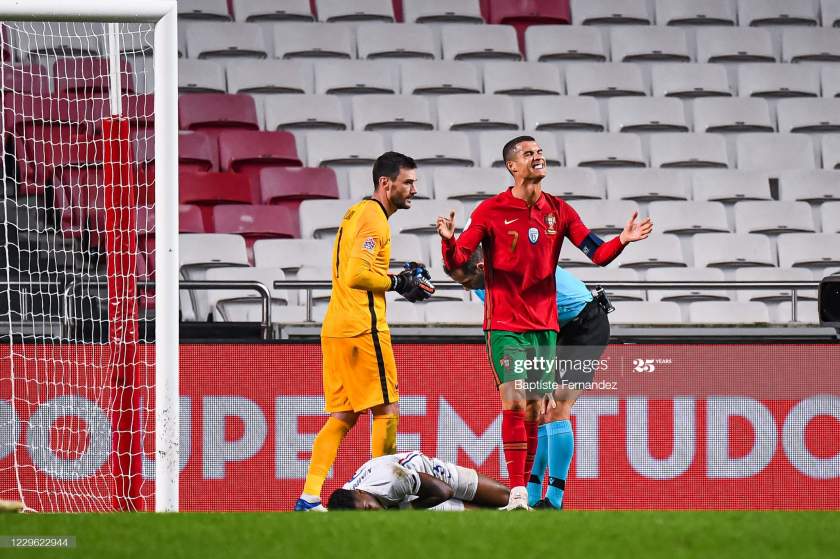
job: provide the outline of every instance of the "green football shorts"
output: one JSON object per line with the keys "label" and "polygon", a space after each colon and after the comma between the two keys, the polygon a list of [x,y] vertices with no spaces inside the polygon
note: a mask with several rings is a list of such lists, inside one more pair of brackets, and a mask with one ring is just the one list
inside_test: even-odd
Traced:
{"label": "green football shorts", "polygon": [[488,353],[497,381],[497,385],[515,381],[528,381],[528,391],[543,393],[552,391],[555,379],[554,368],[548,363],[556,359],[556,350],[557,332],[550,330],[544,330],[524,332],[515,332],[496,330],[485,331],[485,337]]}

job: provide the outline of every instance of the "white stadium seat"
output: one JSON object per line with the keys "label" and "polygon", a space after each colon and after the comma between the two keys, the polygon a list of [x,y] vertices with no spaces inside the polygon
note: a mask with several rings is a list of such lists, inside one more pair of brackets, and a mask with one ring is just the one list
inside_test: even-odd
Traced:
{"label": "white stadium seat", "polygon": [[389,218],[392,233],[422,235],[436,234],[436,217],[441,216],[449,216],[451,210],[455,210],[455,222],[457,227],[463,227],[467,217],[462,203],[456,200],[420,200],[414,199],[409,210],[398,211]]}
{"label": "white stadium seat", "polygon": [[469,62],[449,61],[403,61],[401,65],[401,90],[403,94],[423,94],[434,95],[464,93],[472,93],[479,94],[483,92],[483,87],[480,73],[477,65]]}
{"label": "white stadium seat", "polygon": [[457,131],[480,130],[517,130],[521,128],[521,116],[517,106],[510,97],[502,95],[481,95],[457,94],[444,96],[438,98],[438,129],[443,130]]}
{"label": "white stadium seat", "polygon": [[601,113],[600,106],[597,100],[589,96],[573,96],[551,97],[537,96],[522,99],[523,115],[525,129],[542,130],[575,130],[600,132],[605,130],[605,120]]}
{"label": "white stadium seat", "polygon": [[738,67],[738,91],[740,96],[749,97],[781,98],[790,97],[818,97],[820,93],[820,74],[817,66],[802,64],[745,64]]}
{"label": "white stadium seat", "polygon": [[784,172],[779,175],[779,194],[781,200],[792,201],[802,201],[812,203],[818,203],[836,201],[840,201],[840,178],[836,172],[829,170],[804,170]]}
{"label": "white stadium seat", "polygon": [[[331,267],[326,267],[323,262],[317,266],[305,266],[300,268],[297,273],[296,279],[302,281],[330,281],[332,272]],[[331,289],[312,289],[311,294],[312,305],[319,307],[325,308],[329,301],[331,292]],[[299,290],[298,295],[299,304],[305,304],[307,298],[307,294],[306,290]]]}
{"label": "white stadium seat", "polygon": [[338,165],[372,165],[376,158],[385,151],[384,141],[381,135],[375,132],[349,131],[334,132],[322,131],[314,131],[308,133],[306,137],[306,150],[308,158],[308,165],[312,167]]}
{"label": "white stadium seat", "polygon": [[[208,290],[207,294],[209,311],[213,313],[214,320],[245,322],[257,321],[261,318],[262,300],[260,293],[254,290],[246,289],[226,289],[224,290]],[[259,268],[241,267],[237,268],[228,267],[207,270],[206,279],[212,281],[256,281],[261,283],[270,291],[272,311],[281,311],[281,307],[290,304],[290,295],[287,290],[274,288],[274,281],[286,279],[282,270],[278,268]]]}
{"label": "white stadium seat", "polygon": [[315,92],[321,94],[368,94],[372,93],[387,94],[396,93],[399,89],[393,65],[387,61],[378,61],[331,61],[318,64],[315,68]]}
{"label": "white stadium seat", "polygon": [[364,21],[391,22],[395,21],[392,1],[388,0],[353,0],[353,2],[346,2],[346,0],[316,0],[317,11],[319,20],[323,22],[355,22]]}
{"label": "white stadium seat", "polygon": [[656,0],[656,25],[684,26],[695,25],[707,25],[732,26],[736,24],[735,0],[704,0],[700,2],[693,0]]}
{"label": "white stadium seat", "polygon": [[650,155],[652,167],[675,168],[727,168],[729,164],[725,139],[718,134],[698,133],[664,133],[650,136]]}
{"label": "white stadium seat", "polygon": [[311,130],[315,129],[326,130],[349,130],[350,122],[345,114],[338,97],[334,95],[274,95],[266,97],[265,104],[266,130]]}
{"label": "white stadium seat", "polygon": [[812,0],[738,0],[739,23],[743,26],[769,26],[792,25],[814,26],[818,25],[818,18],[817,7]]}
{"label": "white stadium seat", "polygon": [[692,240],[694,259],[694,265],[698,267],[733,268],[767,266],[776,266],[776,259],[772,252],[769,238],[765,235],[755,234],[715,233],[702,233],[694,236]]}
{"label": "white stadium seat", "polygon": [[840,169],[840,134],[833,134],[829,135],[825,135],[822,139],[822,151],[823,169]]}
{"label": "white stadium seat", "polygon": [[[659,281],[668,282],[690,282],[725,281],[725,275],[723,271],[715,268],[651,268],[646,273],[646,281],[655,282]],[[732,300],[727,291],[714,289],[697,289],[676,288],[667,290],[649,289],[648,294],[649,300],[654,301],[688,302],[705,301],[727,301]]]}
{"label": "white stadium seat", "polygon": [[605,198],[604,186],[599,183],[597,174],[593,169],[582,167],[561,167],[550,171],[549,175],[543,180],[542,189],[567,201],[585,199],[601,199]]}
{"label": "white stadium seat", "polygon": [[227,74],[228,92],[232,93],[267,94],[305,94],[314,92],[312,67],[305,63],[297,61],[263,60],[243,60],[228,67]]}
{"label": "white stadium seat", "polygon": [[559,69],[554,66],[537,63],[515,62],[504,61],[485,65],[484,72],[484,92],[488,94],[521,95],[548,95],[559,96],[564,93],[564,87],[562,83]]}
{"label": "white stadium seat", "polygon": [[769,310],[762,302],[740,302],[706,301],[690,303],[688,310],[688,322],[693,323],[726,324],[762,324],[770,322]]}
{"label": "white stadium seat", "polygon": [[478,0],[403,0],[404,20],[410,23],[464,23],[479,24],[484,22]]}
{"label": "white stadium seat", "polygon": [[236,22],[291,22],[295,21],[302,22],[310,22],[316,20],[312,14],[309,0],[233,0],[233,10]]}
{"label": "white stadium seat", "polygon": [[827,233],[840,233],[840,203],[828,203],[822,205],[821,210],[822,232]]}
{"label": "white stadium seat", "polygon": [[812,169],[816,167],[813,145],[811,140],[807,135],[793,134],[752,133],[739,136],[736,141],[738,169],[771,172],[784,171],[794,169]]}
{"label": "white stadium seat", "polygon": [[[373,191],[372,173],[370,168],[362,166],[362,167],[347,168],[347,185],[350,199],[357,201],[372,195]],[[433,184],[433,178],[431,170],[427,166],[422,166],[416,170],[417,182],[415,182],[416,192],[414,200],[427,200],[433,198],[434,191]]]}
{"label": "white stadium seat", "polygon": [[639,202],[649,202],[659,200],[687,200],[690,195],[690,174],[684,171],[668,169],[621,169],[606,172],[606,182],[607,198],[617,200],[633,200]]}
{"label": "white stadium seat", "polygon": [[244,238],[238,235],[228,234],[181,234],[179,238],[179,246],[180,270],[186,279],[204,279],[194,274],[213,267],[228,266],[248,266],[248,260]]}
{"label": "white stadium seat", "polygon": [[382,130],[410,129],[419,130],[434,130],[432,118],[428,102],[424,97],[411,95],[361,95],[353,97],[352,102],[353,124],[355,130]]}
{"label": "white stadium seat", "polygon": [[797,233],[781,236],[778,240],[779,263],[781,267],[791,267],[824,268],[840,266],[840,234],[826,233],[815,234],[805,233]]}
{"label": "white stadium seat", "polygon": [[436,169],[434,173],[436,199],[473,200],[482,200],[494,196],[502,191],[513,182],[506,169],[498,168],[461,168],[453,167]]}
{"label": "white stadium seat", "polygon": [[805,28],[793,28],[784,30],[782,38],[782,62],[840,62],[840,34],[836,29],[824,28],[809,29]]}
{"label": "white stadium seat", "polygon": [[696,171],[692,176],[693,190],[693,199],[699,201],[703,200],[730,203],[746,200],[771,200],[769,174],[759,171],[725,170],[712,170]]}
{"label": "white stadium seat", "polygon": [[775,132],[775,127],[771,119],[770,109],[767,101],[761,98],[739,97],[717,97],[698,99],[694,101],[694,127],[696,132],[719,133],[746,132]]}
{"label": "white stadium seat", "polygon": [[439,41],[430,26],[413,24],[394,24],[390,25],[372,24],[364,24],[357,28],[356,39],[358,55],[358,59],[437,59],[441,57]]}
{"label": "white stadium seat", "polygon": [[723,232],[728,233],[730,231],[724,206],[718,202],[694,202],[663,201],[651,203],[648,208],[648,214],[654,224],[656,231],[663,233],[690,235],[701,233]]}
{"label": "white stadium seat", "polygon": [[823,26],[828,27],[840,27],[840,0],[821,0],[821,9]]}
{"label": "white stadium seat", "polygon": [[209,21],[219,21],[228,22],[231,18],[228,9],[228,5],[226,0],[180,0],[177,5],[178,9],[178,18],[184,20]]}
{"label": "white stadium seat", "polygon": [[642,150],[640,138],[636,134],[617,133],[571,132],[565,135],[564,151],[566,160],[566,165],[572,167],[646,167],[647,162]]}
{"label": "white stadium seat", "polygon": [[335,236],[343,217],[347,210],[354,202],[347,200],[303,200],[299,208],[301,239],[331,239]]}
{"label": "white stadium seat", "polygon": [[399,325],[417,325],[426,323],[422,304],[421,306],[410,302],[397,300],[398,301],[389,302],[386,306],[386,317],[388,324]]}
{"label": "white stadium seat", "polygon": [[821,71],[822,93],[823,97],[840,97],[840,66],[836,65],[823,65]]}
{"label": "white stadium seat", "polygon": [[526,53],[529,61],[538,62],[554,62],[583,61],[603,62],[608,59],[608,54],[604,46],[602,35],[597,29],[578,26],[556,25],[532,25],[527,28],[525,32]]}
{"label": "white stadium seat", "polygon": [[476,164],[476,160],[472,154],[469,139],[466,133],[462,132],[434,131],[400,131],[394,133],[392,139],[393,150],[411,155],[417,162],[419,166],[448,166],[471,167]]}
{"label": "white stadium seat", "polygon": [[664,27],[618,26],[610,29],[611,59],[615,62],[642,62],[651,61],[690,62],[691,58],[685,32],[678,28]]}
{"label": "white stadium seat", "polygon": [[448,302],[444,305],[423,305],[425,320],[427,324],[448,324],[481,326],[484,318],[484,305],[477,302]]}
{"label": "white stadium seat", "polygon": [[686,266],[686,261],[682,251],[680,240],[676,235],[655,234],[648,237],[644,242],[636,243],[624,250],[618,258],[621,267],[640,269],[660,267],[681,267]]}
{"label": "white stadium seat", "polygon": [[[734,280],[739,281],[768,281],[777,282],[786,281],[809,282],[813,281],[812,271],[802,268],[743,268],[735,271]],[[739,301],[752,301],[771,302],[790,301],[792,291],[782,288],[771,290],[753,290],[741,289],[736,292]],[[816,290],[797,290],[797,296],[808,299],[816,299]]]}
{"label": "white stadium seat", "polygon": [[332,239],[262,239],[255,242],[253,248],[255,265],[264,268],[280,268],[287,275],[294,275],[303,266],[324,266],[324,257],[332,252]]}
{"label": "white stadium seat", "polygon": [[[628,268],[616,268],[608,267],[592,266],[590,267],[579,267],[574,270],[574,276],[584,282],[588,287],[593,288],[603,282],[632,282],[639,281],[639,274],[636,270]],[[619,301],[641,301],[645,300],[644,292],[639,289],[621,289],[613,287],[604,287],[607,293],[609,298],[612,302]]]}
{"label": "white stadium seat", "polygon": [[777,108],[777,115],[780,132],[805,133],[840,133],[840,98],[800,98],[798,99],[784,99],[779,101]]}
{"label": "white stadium seat", "polygon": [[609,63],[580,63],[566,66],[566,87],[568,95],[589,95],[597,97],[642,96],[648,93],[639,67],[635,64]]}
{"label": "white stadium seat", "polygon": [[653,19],[649,12],[647,0],[603,0],[596,2],[589,0],[571,0],[571,10],[574,25],[616,25],[620,24],[649,25]]}
{"label": "white stadium seat", "polygon": [[646,97],[617,97],[608,100],[609,126],[610,132],[689,132],[685,117],[682,100],[674,98]]}
{"label": "white stadium seat", "polygon": [[466,25],[447,25],[441,29],[442,54],[445,60],[522,60],[514,28],[507,25]]}
{"label": "white stadium seat", "polygon": [[592,231],[600,236],[607,236],[620,233],[632,215],[639,210],[638,204],[632,201],[618,200],[579,200],[571,203],[572,208],[578,213],[582,222]]}
{"label": "white stadium seat", "polygon": [[258,24],[244,23],[201,22],[192,24],[186,31],[186,42],[187,52],[190,58],[209,59],[251,58],[262,59],[269,57],[269,52],[266,46],[262,28]]}
{"label": "white stadium seat", "polygon": [[392,235],[391,244],[390,269],[402,269],[405,264],[412,262],[418,262],[428,266],[430,264],[428,256],[426,252],[427,245],[421,242],[421,238],[416,235],[404,234]]}
{"label": "white stadium seat", "polygon": [[751,233],[778,234],[796,232],[816,232],[810,205],[804,202],[754,201],[738,202],[734,207],[735,225],[735,232],[740,233]]}
{"label": "white stadium seat", "polygon": [[722,62],[776,62],[770,32],[764,29],[731,27],[716,27],[704,28],[700,27],[696,32],[697,50],[697,61],[717,63]]}
{"label": "white stadium seat", "polygon": [[[820,324],[818,305],[816,301],[798,301],[796,323],[799,324],[811,324],[816,325]],[[776,315],[773,322],[783,323],[783,324],[792,322],[791,302],[787,301],[779,304],[776,310]]]}
{"label": "white stadium seat", "polygon": [[682,317],[679,304],[671,302],[651,302],[621,301],[614,305],[616,310],[608,316],[611,324],[655,325],[660,324],[678,324],[682,322]]}
{"label": "white stadium seat", "polygon": [[653,95],[659,97],[672,97],[685,98],[731,96],[731,91],[726,70],[721,64],[657,64],[651,67],[651,79]]}
{"label": "white stadium seat", "polygon": [[[485,167],[505,167],[502,151],[505,144],[510,140],[519,135],[519,132],[501,131],[488,131],[479,133],[480,166]],[[549,166],[558,167],[562,165],[563,159],[562,149],[558,146],[555,136],[549,132],[524,132],[523,134],[533,136],[543,151],[543,156]]]}
{"label": "white stadium seat", "polygon": [[211,60],[188,59],[184,58],[178,61],[178,93],[227,93],[227,83],[224,65]]}
{"label": "white stadium seat", "polygon": [[350,59],[355,57],[356,48],[353,32],[350,26],[328,24],[324,23],[285,23],[281,25],[275,25],[273,33],[274,58],[279,59],[308,58],[327,58]]}

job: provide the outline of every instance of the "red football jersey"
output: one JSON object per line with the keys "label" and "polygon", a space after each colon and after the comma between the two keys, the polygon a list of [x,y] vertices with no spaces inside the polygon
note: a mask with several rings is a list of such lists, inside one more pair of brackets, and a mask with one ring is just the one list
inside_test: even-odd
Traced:
{"label": "red football jersey", "polygon": [[555,277],[555,272],[564,236],[568,238],[596,264],[605,265],[612,261],[624,248],[618,236],[605,243],[584,225],[576,211],[564,201],[544,192],[533,206],[528,207],[525,201],[512,196],[512,187],[481,203],[473,212],[466,228],[457,239],[442,240],[443,259],[447,269],[462,267],[481,242],[484,254],[486,291],[484,329],[520,332],[539,330],[558,330]]}

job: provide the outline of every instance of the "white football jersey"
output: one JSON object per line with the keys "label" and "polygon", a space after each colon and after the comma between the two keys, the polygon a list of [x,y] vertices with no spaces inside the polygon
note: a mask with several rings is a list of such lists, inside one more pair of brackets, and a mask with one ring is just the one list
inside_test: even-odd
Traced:
{"label": "white football jersey", "polygon": [[420,480],[418,472],[401,463],[401,459],[412,453],[402,453],[374,458],[363,464],[343,487],[349,490],[362,490],[375,496],[385,508],[395,507],[417,495],[420,488]]}

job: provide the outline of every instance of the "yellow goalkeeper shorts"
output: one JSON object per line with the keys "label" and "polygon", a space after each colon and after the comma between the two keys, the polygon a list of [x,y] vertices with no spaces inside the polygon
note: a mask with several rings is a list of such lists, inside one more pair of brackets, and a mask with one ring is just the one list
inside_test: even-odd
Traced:
{"label": "yellow goalkeeper shorts", "polygon": [[374,332],[353,337],[341,338],[321,337],[321,343],[323,362],[323,386],[325,401],[325,411],[329,413],[347,411],[359,412],[383,404],[395,403],[399,400],[396,364],[391,344],[390,332]]}

